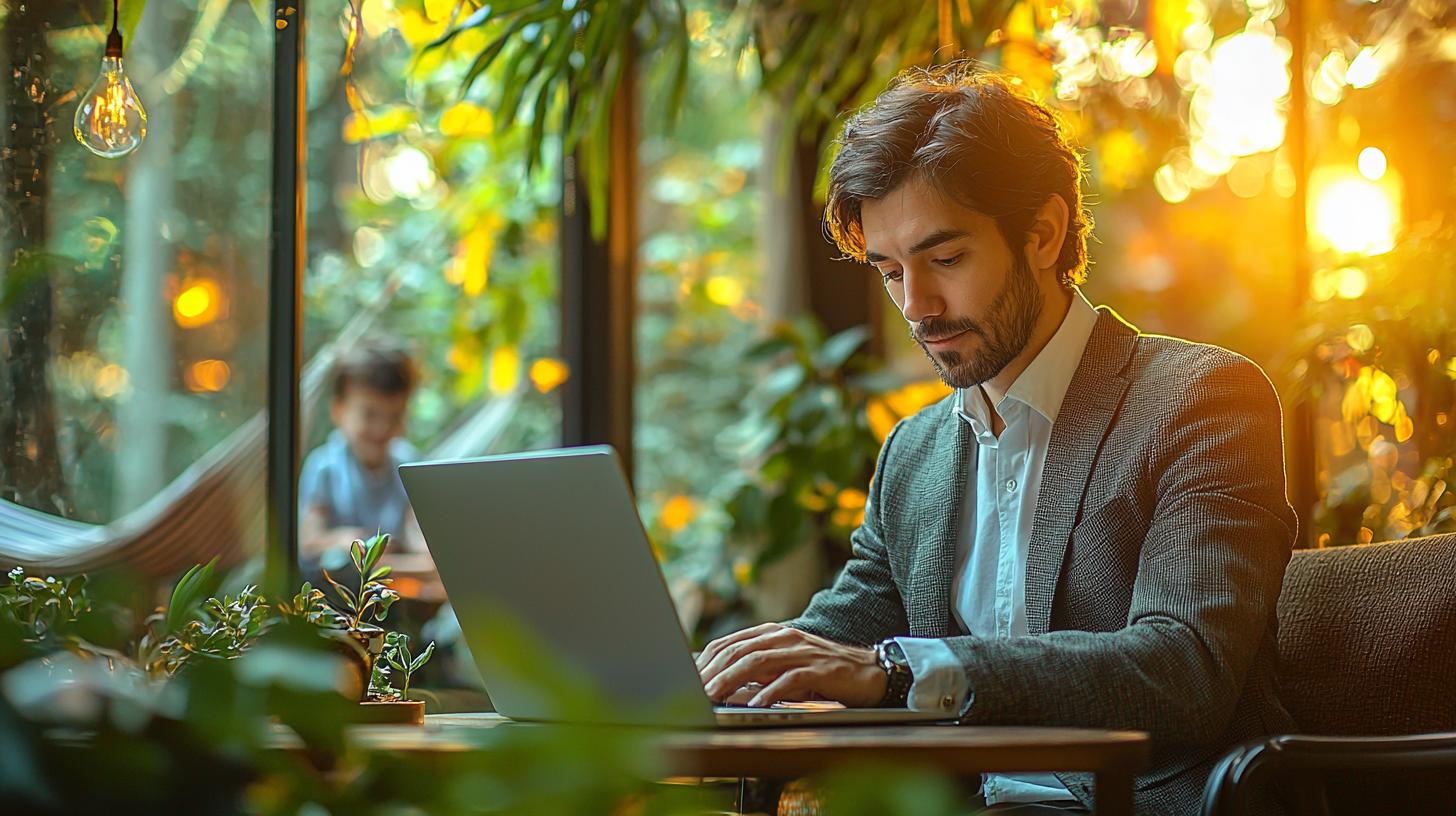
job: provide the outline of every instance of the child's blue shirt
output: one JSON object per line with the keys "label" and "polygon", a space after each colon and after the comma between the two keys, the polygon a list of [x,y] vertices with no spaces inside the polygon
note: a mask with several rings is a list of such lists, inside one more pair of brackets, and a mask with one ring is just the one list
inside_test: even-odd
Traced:
{"label": "child's blue shirt", "polygon": [[418,451],[404,438],[391,440],[389,460],[376,470],[368,470],[359,463],[342,432],[335,429],[324,443],[309,454],[302,468],[299,484],[300,520],[313,505],[326,510],[328,528],[355,526],[363,528],[372,536],[377,529],[398,539],[404,532],[403,527],[409,505],[406,493],[397,472],[397,465],[419,459]]}

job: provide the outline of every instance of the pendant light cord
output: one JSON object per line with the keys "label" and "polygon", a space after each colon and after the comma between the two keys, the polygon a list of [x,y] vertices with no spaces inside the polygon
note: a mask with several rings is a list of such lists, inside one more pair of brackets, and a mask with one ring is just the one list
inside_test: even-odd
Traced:
{"label": "pendant light cord", "polygon": [[113,24],[107,38],[106,49],[106,57],[112,57],[121,58],[123,47],[122,36],[119,30],[119,0],[113,0]]}

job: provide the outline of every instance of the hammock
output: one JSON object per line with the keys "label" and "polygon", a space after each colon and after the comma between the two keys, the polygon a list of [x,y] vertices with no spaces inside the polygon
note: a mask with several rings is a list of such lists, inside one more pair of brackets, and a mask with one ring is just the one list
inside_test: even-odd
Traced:
{"label": "hammock", "polygon": [[[104,526],[66,519],[0,499],[0,564],[24,566],[28,571],[66,574],[122,565],[138,573],[163,577],[217,556],[220,566],[232,566],[261,551],[265,535],[265,473],[267,414],[261,410],[217,444],[143,505]],[[520,392],[488,402],[473,412],[428,453],[430,458],[455,458],[485,451],[506,425],[521,397]],[[359,340],[395,287],[392,281],[380,298],[352,319],[338,336],[307,363],[301,377],[300,415],[309,417],[323,391],[329,371],[337,354]]]}

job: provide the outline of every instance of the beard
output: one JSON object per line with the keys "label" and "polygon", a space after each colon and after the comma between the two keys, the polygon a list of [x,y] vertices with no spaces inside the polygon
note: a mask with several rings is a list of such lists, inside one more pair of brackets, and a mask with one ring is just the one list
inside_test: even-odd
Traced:
{"label": "beard", "polygon": [[[1013,261],[1004,285],[991,304],[983,321],[979,322],[967,318],[923,321],[911,329],[911,336],[920,346],[945,384],[951,388],[962,389],[981,384],[996,376],[1026,348],[1044,303],[1025,257],[1013,254]],[[932,352],[922,337],[945,338],[964,332],[977,334],[981,340],[978,348],[968,355],[955,350]]]}

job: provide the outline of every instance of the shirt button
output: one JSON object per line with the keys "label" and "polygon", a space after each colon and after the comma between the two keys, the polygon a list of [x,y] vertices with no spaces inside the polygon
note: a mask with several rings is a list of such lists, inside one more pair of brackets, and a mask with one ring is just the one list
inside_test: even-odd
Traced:
{"label": "shirt button", "polygon": [[943,710],[949,710],[953,707],[954,701],[954,697],[950,695],[947,695],[941,698],[941,706]]}
{"label": "shirt button", "polygon": [[1005,484],[1005,488],[1008,493],[1011,493],[1015,491],[1017,484],[1016,479],[1008,479]]}

